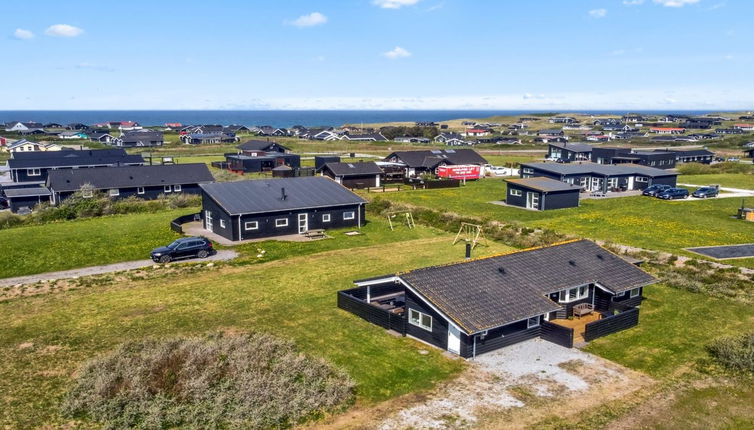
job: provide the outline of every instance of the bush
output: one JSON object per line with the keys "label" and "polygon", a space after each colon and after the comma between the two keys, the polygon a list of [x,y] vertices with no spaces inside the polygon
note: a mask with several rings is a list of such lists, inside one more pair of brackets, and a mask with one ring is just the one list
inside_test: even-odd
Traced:
{"label": "bush", "polygon": [[341,409],[354,400],[354,384],[348,376],[322,360],[309,357],[297,351],[293,343],[265,334],[213,334],[205,337],[183,337],[161,340],[152,339],[125,343],[112,352],[85,364],[63,402],[62,409],[65,416],[94,419],[111,429],[132,428],[157,429],[178,427],[194,429],[225,428],[284,428]]}
{"label": "bush", "polygon": [[677,165],[677,169],[680,174],[689,175],[714,174],[733,173],[752,173],[754,169],[753,165],[735,162],[724,162],[710,165],[697,163],[685,163]]}
{"label": "bush", "polygon": [[709,353],[719,364],[733,371],[747,373],[754,373],[754,332],[741,335],[719,338],[707,347]]}

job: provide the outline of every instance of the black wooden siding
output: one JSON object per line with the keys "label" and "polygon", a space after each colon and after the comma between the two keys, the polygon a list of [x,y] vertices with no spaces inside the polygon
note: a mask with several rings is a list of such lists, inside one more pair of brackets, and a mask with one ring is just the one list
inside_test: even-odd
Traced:
{"label": "black wooden siding", "polygon": [[639,321],[639,308],[632,308],[628,310],[590,323],[585,325],[584,339],[588,342],[597,338],[633,327],[637,325]]}
{"label": "black wooden siding", "polygon": [[339,291],[337,298],[337,306],[342,309],[358,316],[370,322],[386,329],[391,329],[405,335],[407,325],[404,316],[399,315],[377,307],[373,306],[349,293],[359,289]]}
{"label": "black wooden siding", "polygon": [[540,334],[543,339],[564,347],[571,348],[573,347],[574,330],[571,328],[552,323],[548,321],[543,321],[541,327]]}
{"label": "black wooden siding", "polygon": [[[406,323],[406,333],[416,338],[443,349],[447,351],[448,341],[448,324],[444,317],[440,315],[428,306],[411,291],[406,290],[405,302],[406,302],[405,310],[407,322]],[[409,316],[409,309],[414,309],[422,313],[432,316],[432,330],[431,332],[408,322]]]}
{"label": "black wooden siding", "polygon": [[[213,227],[211,231],[229,240],[233,241],[238,240],[238,233],[237,225],[233,223],[233,220],[230,215],[205,193],[202,193],[202,208],[201,215],[204,228],[208,230],[206,216],[208,210],[211,214]],[[224,227],[221,226],[220,220],[224,222]]]}
{"label": "black wooden siding", "polygon": [[527,328],[527,321],[521,321],[503,327],[498,329],[489,330],[486,336],[482,339],[480,335],[472,336],[468,336],[462,333],[461,346],[461,356],[467,358],[489,352],[524,341],[536,338],[540,336],[540,327]]}
{"label": "black wooden siding", "polygon": [[[527,194],[529,192],[537,193],[539,197],[539,210],[550,210],[577,207],[579,206],[579,191],[578,189],[545,193],[541,191],[522,186],[518,184],[508,183],[507,190],[506,203],[510,205],[526,208]],[[522,195],[518,196],[512,194],[512,190],[519,190]]]}
{"label": "black wooden siding", "polygon": [[[181,186],[181,191],[174,191],[175,184],[165,184],[157,186],[149,187],[144,187],[144,193],[139,195],[137,187],[130,187],[118,188],[119,192],[119,196],[112,196],[112,198],[119,199],[124,199],[130,197],[135,197],[146,200],[152,200],[158,198],[160,195],[185,194],[197,195],[201,193],[201,189],[198,184],[176,184]],[[57,192],[53,189],[51,191],[55,194],[56,204],[72,196],[76,192]],[[109,189],[97,189],[107,195],[109,195]],[[165,186],[170,186],[170,192],[165,191]]]}
{"label": "black wooden siding", "polygon": [[[241,240],[294,234],[298,234],[298,214],[307,214],[308,230],[321,229],[329,229],[351,227],[358,227],[359,219],[363,223],[365,215],[364,205],[352,205],[348,206],[340,206],[327,208],[307,209],[291,211],[243,215],[240,216]],[[259,229],[253,230],[245,230],[245,223],[256,221]],[[288,219],[288,225],[283,227],[276,227],[277,219]],[[354,218],[349,220],[344,219],[344,214],[354,212]],[[330,221],[325,222],[323,215],[330,215]],[[238,216],[234,216],[234,222],[238,223]],[[238,230],[238,225],[233,228]]]}
{"label": "black wooden siding", "polygon": [[8,205],[11,212],[15,213],[19,211],[20,209],[25,207],[31,210],[36,206],[41,203],[50,202],[49,196],[28,196],[24,197],[15,197],[8,199]]}

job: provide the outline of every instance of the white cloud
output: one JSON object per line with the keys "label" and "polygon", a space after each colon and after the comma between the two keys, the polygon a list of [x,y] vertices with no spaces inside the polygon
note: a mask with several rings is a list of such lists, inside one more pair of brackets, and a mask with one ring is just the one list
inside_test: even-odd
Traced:
{"label": "white cloud", "polygon": [[45,30],[45,34],[49,36],[62,37],[75,37],[80,35],[85,31],[82,29],[71,25],[65,24],[56,24],[52,25]]}
{"label": "white cloud", "polygon": [[388,9],[398,9],[405,6],[411,6],[416,4],[421,0],[373,0],[373,4],[381,8]]}
{"label": "white cloud", "polygon": [[523,95],[523,100],[540,99],[538,100],[546,99],[546,96],[543,94],[535,94],[527,93]]}
{"label": "white cloud", "polygon": [[326,16],[319,12],[313,12],[307,15],[303,15],[292,21],[288,24],[298,27],[310,27],[324,24],[329,20]]}
{"label": "white cloud", "polygon": [[25,40],[32,39],[34,36],[33,32],[23,29],[19,28],[14,31],[13,36],[15,38],[21,40]]}
{"label": "white cloud", "polygon": [[607,15],[607,10],[603,8],[599,8],[601,9],[595,9],[591,10],[588,12],[589,16],[596,19],[603,18]]}
{"label": "white cloud", "polygon": [[396,46],[395,48],[391,50],[384,53],[382,55],[390,59],[394,59],[410,57],[412,54],[408,51],[402,47]]}
{"label": "white cloud", "polygon": [[653,0],[654,3],[659,4],[666,7],[682,7],[686,5],[694,4],[699,3],[700,0]]}
{"label": "white cloud", "polygon": [[73,67],[77,69],[88,70],[92,70],[106,72],[112,72],[116,70],[109,66],[95,64],[93,63],[84,62],[78,64]]}
{"label": "white cloud", "polygon": [[640,5],[644,3],[644,0],[623,0],[622,4],[629,6]]}

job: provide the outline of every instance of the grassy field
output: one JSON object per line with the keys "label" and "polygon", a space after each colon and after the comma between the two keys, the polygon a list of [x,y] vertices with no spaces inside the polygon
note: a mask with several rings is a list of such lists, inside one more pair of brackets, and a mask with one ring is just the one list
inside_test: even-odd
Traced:
{"label": "grassy field", "polygon": [[[532,227],[550,228],[557,231],[588,238],[610,241],[628,245],[689,255],[683,248],[698,246],[730,244],[751,242],[754,235],[754,225],[733,218],[741,204],[740,199],[719,199],[699,201],[669,202],[642,196],[604,199],[581,199],[581,207],[541,212],[490,204],[505,199],[505,184],[502,179],[488,178],[477,182],[469,182],[465,187],[445,189],[405,191],[394,193],[385,193],[381,198],[463,214],[505,221],[518,221]],[[754,267],[754,259],[731,260],[736,264]]]}
{"label": "grassy field", "polygon": [[[111,349],[124,340],[155,336],[201,333],[214,330],[260,330],[291,338],[307,353],[323,357],[346,369],[356,382],[359,403],[368,404],[406,393],[427,389],[461,370],[464,362],[446,358],[438,351],[406,338],[390,336],[383,330],[335,307],[335,291],[351,286],[351,280],[432,264],[460,260],[462,249],[449,245],[453,236],[418,228],[411,233],[414,240],[329,251],[251,266],[226,266],[197,275],[162,278],[157,281],[140,281],[14,300],[0,303],[0,390],[0,425],[8,428],[57,427],[70,424],[58,415],[58,405],[74,370],[88,358]],[[494,244],[480,252],[499,252],[507,248]],[[420,354],[419,349],[429,350],[427,355]]]}
{"label": "grassy field", "polygon": [[736,174],[731,173],[727,174],[714,174],[692,175],[681,175],[677,178],[679,183],[683,183],[699,185],[705,185],[716,184],[725,187],[748,189],[754,190],[754,175],[750,174]]}

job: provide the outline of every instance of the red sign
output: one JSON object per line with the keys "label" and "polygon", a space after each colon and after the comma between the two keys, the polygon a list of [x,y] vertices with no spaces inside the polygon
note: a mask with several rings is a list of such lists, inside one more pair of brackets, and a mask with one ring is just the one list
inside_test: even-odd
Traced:
{"label": "red sign", "polygon": [[450,166],[439,166],[437,169],[437,175],[442,178],[461,179],[479,179],[481,176],[481,167],[477,165],[454,165]]}

